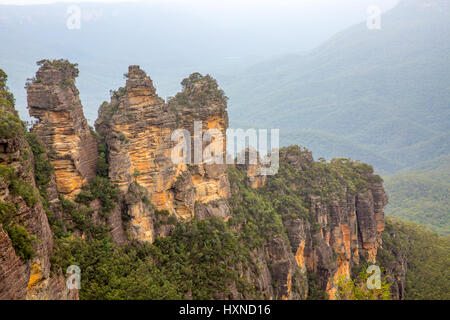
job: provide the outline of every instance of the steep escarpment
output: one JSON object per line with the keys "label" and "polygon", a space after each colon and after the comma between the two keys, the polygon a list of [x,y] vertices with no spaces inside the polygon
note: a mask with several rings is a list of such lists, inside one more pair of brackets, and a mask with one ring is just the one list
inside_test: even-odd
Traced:
{"label": "steep escarpment", "polygon": [[[328,294],[331,299],[336,298],[337,283],[340,278],[351,278],[352,268],[362,263],[375,263],[377,250],[381,243],[381,233],[384,229],[383,208],[387,201],[380,178],[374,175],[371,167],[357,162],[335,159],[331,163],[314,162],[310,152],[296,147],[289,147],[280,151],[280,172],[272,177],[267,177],[266,185],[256,190],[251,190],[252,182],[248,177],[245,170],[232,171],[233,209],[232,223],[242,220],[256,227],[264,237],[255,237],[252,242],[261,243],[264,249],[256,249],[265,260],[272,279],[265,283],[277,283],[268,293],[273,291],[274,297],[287,299],[306,298],[308,290],[312,287],[311,278],[315,280],[314,287]],[[238,225],[241,232],[252,232],[246,224]],[[256,200],[268,207],[255,208],[254,201]]]}
{"label": "steep escarpment", "polygon": [[[191,138],[191,164],[188,168],[188,174],[195,188],[195,216],[200,219],[211,216],[217,216],[223,218],[229,218],[229,210],[225,200],[229,197],[229,184],[226,169],[226,132],[228,128],[227,99],[223,91],[219,89],[217,82],[209,75],[203,76],[198,73],[194,73],[180,83],[184,89],[168,101],[168,109],[175,114],[178,129],[186,130]],[[214,205],[207,205],[213,201]]]}
{"label": "steep escarpment", "polygon": [[[193,155],[196,141],[200,141],[200,156],[205,145],[203,134],[206,130],[213,129],[218,130],[225,138],[225,131],[228,126],[225,98],[212,77],[195,74],[181,82],[185,90],[171,99],[168,105],[158,96],[150,78],[137,66],[130,66],[127,75],[126,86],[112,93],[110,103],[103,103],[99,110],[99,116],[95,124],[96,129],[103,138],[108,148],[109,178],[115,184],[119,186],[128,212],[129,232],[132,238],[152,242],[156,235],[165,235],[172,227],[155,228],[157,212],[168,213],[174,220],[187,221],[195,216],[204,217],[213,215],[227,217],[230,213],[225,200],[229,195],[225,164],[208,163],[194,158],[178,163],[173,160],[174,147],[181,139],[185,139],[191,147],[188,151]],[[177,129],[185,130],[184,134],[173,138]],[[195,121],[198,121],[199,130],[195,132]],[[224,154],[224,149],[219,151]],[[214,201],[214,206],[209,205]]]}
{"label": "steep escarpment", "polygon": [[[43,204],[41,191],[46,192],[51,188],[50,177],[44,175],[52,173],[48,171],[39,172],[43,175],[37,178],[36,166],[43,170],[41,159],[35,159],[33,149],[28,142],[30,137],[14,109],[14,99],[5,86],[6,76],[0,69],[0,215],[0,299],[67,299],[76,297],[76,293],[68,291],[65,284],[65,279],[60,270],[52,273],[50,260],[53,248],[53,238],[47,218],[46,210],[50,210],[47,203]],[[43,178],[48,180],[43,183]]]}
{"label": "steep escarpment", "polygon": [[78,70],[75,65],[63,60],[43,60],[37,63],[40,67],[35,77],[27,83],[28,105],[30,115],[40,120],[33,126],[32,131],[39,137],[47,151],[51,162],[55,169],[56,182],[58,192],[68,197],[72,198],[79,193],[82,187],[95,176],[97,156],[97,145],[91,134],[86,120],[84,116],[78,90],[75,85],[75,79],[78,75]]}

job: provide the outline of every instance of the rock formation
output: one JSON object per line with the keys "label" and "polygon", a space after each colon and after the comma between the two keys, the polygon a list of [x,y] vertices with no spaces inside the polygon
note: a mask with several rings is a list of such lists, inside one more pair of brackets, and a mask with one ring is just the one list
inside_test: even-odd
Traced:
{"label": "rock formation", "polygon": [[[125,87],[113,92],[110,103],[104,103],[100,108],[96,128],[107,144],[109,152],[109,178],[121,188],[130,218],[129,232],[133,238],[151,242],[157,236],[167,235],[173,226],[156,227],[159,213],[165,211],[179,221],[187,221],[194,217],[201,219],[212,216],[228,219],[231,215],[227,200],[230,196],[229,183],[225,165],[211,164],[174,164],[171,157],[177,141],[172,141],[171,136],[176,129],[185,129],[189,133],[192,161],[196,136],[195,121],[201,121],[201,131],[203,135],[208,129],[217,129],[224,137],[228,124],[225,98],[212,77],[193,74],[182,82],[183,90],[166,103],[158,96],[150,78],[137,66],[130,66]],[[319,285],[331,298],[335,297],[337,280],[341,277],[350,277],[352,267],[362,260],[375,263],[377,248],[380,244],[380,235],[383,229],[383,209],[387,199],[380,182],[374,180],[367,188],[359,190],[348,190],[343,181],[339,193],[325,199],[317,195],[307,194],[310,219],[285,219],[284,223],[289,241],[280,236],[271,239],[254,258],[266,262],[265,276],[272,279],[253,278],[255,285],[270,298],[298,299],[307,297],[306,273],[311,272],[318,275]],[[314,160],[309,152],[298,151],[291,148],[281,153],[279,160],[300,171],[313,166]],[[260,159],[256,165],[249,164],[247,151],[245,164],[238,167],[246,173],[248,186],[255,189],[264,187],[272,178],[258,175]],[[307,185],[302,181],[297,181],[298,186]],[[202,141],[202,151],[208,142]],[[218,151],[225,157],[225,150]]]}
{"label": "rock formation", "polygon": [[[287,239],[278,234],[268,240],[263,251],[258,255],[261,260],[258,264],[267,264],[268,273],[253,271],[257,274],[255,286],[260,282],[260,277],[269,277],[264,283],[274,283],[272,288],[265,289],[266,298],[303,299],[307,296],[307,274],[315,274],[318,280],[317,286],[328,294],[330,299],[335,299],[338,278],[349,278],[352,274],[352,268],[362,261],[376,263],[377,248],[381,245],[381,233],[384,228],[384,217],[383,208],[387,203],[387,198],[380,182],[371,171],[363,168],[361,175],[367,183],[362,189],[350,190],[350,184],[342,181],[338,189],[329,196],[323,197],[309,192],[299,197],[308,202],[309,212],[301,217],[291,216],[290,208],[279,209],[284,216],[283,224],[286,231]],[[316,189],[323,183],[328,184],[327,177],[321,177],[318,173],[314,174],[315,181],[304,180],[313,172],[316,165],[310,152],[301,150],[296,147],[291,147],[280,150],[280,162],[295,172],[290,190],[306,190],[314,184]],[[277,197],[278,191],[283,196],[283,192],[272,188],[272,177],[268,176],[266,183],[272,197]],[[254,178],[246,180],[249,187],[254,188]],[[241,170],[247,173],[249,166],[240,166]],[[285,176],[284,170],[280,175]]]}
{"label": "rock formation", "polygon": [[88,125],[83,113],[78,91],[75,85],[75,79],[78,75],[78,70],[75,65],[63,60],[50,61],[44,60],[37,63],[40,67],[34,79],[27,84],[29,114],[39,120],[32,129],[43,143],[49,155],[51,162],[55,169],[56,182],[58,192],[70,198],[74,197],[88,181],[94,177],[96,172],[97,150],[96,142],[92,136]]}
{"label": "rock formation", "polygon": [[[287,226],[289,237],[299,266],[304,269],[303,262],[306,268],[324,276],[323,279],[327,279],[326,291],[329,295],[330,299],[334,299],[336,292],[336,285],[339,277],[349,278],[351,274],[351,269],[362,260],[372,263],[376,262],[377,249],[381,243],[381,233],[384,228],[384,214],[383,209],[387,202],[387,198],[380,181],[373,179],[374,175],[370,172],[364,176],[370,182],[366,190],[358,190],[352,191],[347,187],[339,194],[335,194],[329,199],[324,199],[319,196],[310,196],[310,214],[314,219],[313,225],[317,226],[315,232],[311,232],[312,226],[305,226],[297,225]],[[292,159],[284,158],[288,163],[293,160],[294,167],[304,161],[304,154]],[[308,237],[304,238],[305,230],[309,231],[313,241],[308,241]],[[319,243],[317,246],[312,245],[313,242]]]}
{"label": "rock formation", "polygon": [[[178,94],[167,104],[158,96],[150,78],[137,66],[130,66],[125,87],[113,92],[110,103],[105,103],[100,107],[99,116],[95,124],[97,130],[104,139],[108,147],[109,175],[112,182],[118,185],[124,195],[136,190],[136,186],[129,188],[134,184],[142,188],[157,211],[168,211],[170,215],[181,221],[190,220],[196,215],[200,218],[214,215],[226,218],[230,214],[225,200],[229,195],[225,164],[185,163],[176,164],[172,160],[172,154],[176,141],[172,141],[172,135],[176,129],[184,129],[190,133],[191,145],[193,150],[195,143],[194,121],[201,121],[201,132],[211,129],[219,130],[225,138],[225,131],[228,126],[228,119],[226,111],[226,101],[212,77],[195,74],[183,81],[184,91]],[[162,234],[154,229],[154,214],[152,207],[140,201],[128,203],[132,237],[141,240],[152,241],[155,233]],[[202,142],[203,147],[208,143]]]}
{"label": "rock formation", "polygon": [[[237,266],[229,266],[251,285],[253,294],[239,288],[239,282],[228,284],[230,293],[215,298],[304,299],[320,291],[332,299],[336,298],[338,279],[352,277],[353,268],[363,262],[375,263],[384,227],[383,207],[388,203],[381,181],[367,165],[342,159],[315,162],[310,152],[295,146],[281,149],[279,157],[281,170],[276,176],[260,176],[260,158],[257,164],[249,164],[249,150],[245,150],[245,164],[226,166],[226,132],[228,122],[226,98],[213,78],[195,73],[182,81],[183,90],[166,102],[158,96],[151,80],[138,66],[130,66],[125,86],[111,93],[111,102],[102,104],[95,126],[98,135],[93,136],[84,117],[74,80],[78,73],[76,66],[61,60],[51,62],[43,60],[35,78],[27,85],[30,114],[40,120],[30,130],[45,148],[44,154],[55,168],[44,189],[37,182],[33,144],[11,105],[10,96],[2,100],[0,135],[0,299],[63,299],[76,298],[76,292],[67,290],[61,271],[50,273],[53,238],[46,215],[51,214],[69,227],[72,236],[81,241],[85,238],[82,222],[90,218],[93,223],[89,228],[108,226],[116,244],[135,244],[129,240],[152,242],[157,238],[170,235],[177,223],[186,223],[193,219],[220,218],[201,222],[217,221],[227,226],[247,250]],[[105,199],[90,189],[98,181],[115,192],[114,204],[108,212],[102,211]],[[63,218],[61,195],[71,198],[77,215]],[[13,233],[13,227],[25,233],[25,249],[29,244],[35,253],[21,249]],[[96,166],[101,157],[107,170],[82,189],[96,174]],[[401,297],[405,281],[399,279],[395,295]],[[178,162],[174,159],[187,156],[189,161]],[[183,141],[188,143],[185,149],[179,147]],[[45,194],[43,202],[38,193]],[[27,234],[39,240],[34,242]],[[117,187],[121,190],[117,200]]]}

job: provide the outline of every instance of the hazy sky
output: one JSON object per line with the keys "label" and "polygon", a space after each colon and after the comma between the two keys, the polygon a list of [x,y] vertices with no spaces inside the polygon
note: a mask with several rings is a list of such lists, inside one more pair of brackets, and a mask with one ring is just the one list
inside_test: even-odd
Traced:
{"label": "hazy sky", "polygon": [[[298,7],[308,7],[315,6],[332,5],[336,6],[337,1],[341,7],[350,7],[362,1],[360,0],[285,0],[0,0],[0,4],[13,4],[17,5],[40,4],[62,2],[71,3],[94,2],[135,2],[137,1],[154,3],[163,2],[179,2],[197,4],[212,5],[217,4],[224,5],[225,3],[229,5],[237,6],[261,4],[267,4],[276,5],[281,7],[285,6]],[[388,9],[400,0],[373,0],[371,4],[378,5],[383,9]]]}
{"label": "hazy sky", "polygon": [[[366,8],[375,4],[383,11],[392,8],[399,0],[140,0],[0,0],[0,4],[28,5],[35,4],[66,3],[48,10],[53,13],[59,11],[59,15],[44,21],[46,8],[10,8],[4,11],[0,7],[0,23],[2,15],[18,19],[19,25],[17,32],[23,31],[27,40],[16,43],[16,47],[5,47],[0,49],[0,61],[15,59],[16,64],[8,64],[9,80],[16,96],[17,105],[22,117],[27,118],[26,95],[23,85],[24,80],[35,72],[35,62],[45,57],[50,58],[64,57],[79,63],[83,72],[78,81],[87,116],[92,120],[96,118],[98,105],[107,98],[109,89],[119,86],[123,72],[116,76],[105,63],[124,68],[131,63],[139,64],[150,71],[162,97],[177,91],[180,79],[190,72],[197,71],[219,74],[226,74],[269,58],[292,54],[304,53],[317,47],[336,33],[352,25],[364,22],[367,18]],[[84,17],[82,29],[66,35],[67,26],[64,21],[65,7],[80,2]],[[123,25],[111,23],[118,20],[115,7],[123,9],[128,6],[107,6],[106,3],[144,2],[150,4],[141,11],[133,11],[137,6],[133,6],[123,12]],[[91,15],[103,23],[94,24],[86,17]],[[108,76],[100,81],[96,75],[107,72]],[[105,4],[104,13],[101,4],[89,6],[88,2]],[[33,29],[28,31],[28,21],[34,22]],[[0,38],[7,38],[8,34],[0,32]],[[130,30],[140,36],[130,37]],[[17,15],[8,16],[8,12],[16,12]],[[152,41],[142,41],[146,37],[151,37]],[[106,96],[98,96],[98,92],[103,92]],[[138,16],[135,20],[130,12]],[[133,50],[136,46],[142,50]],[[96,89],[92,90],[93,83]],[[177,17],[187,18],[182,20]]]}
{"label": "hazy sky", "polygon": [[0,0],[0,4],[12,4],[17,5],[38,4],[44,4],[62,2],[71,3],[92,2],[123,2],[140,1],[138,0],[88,0]]}

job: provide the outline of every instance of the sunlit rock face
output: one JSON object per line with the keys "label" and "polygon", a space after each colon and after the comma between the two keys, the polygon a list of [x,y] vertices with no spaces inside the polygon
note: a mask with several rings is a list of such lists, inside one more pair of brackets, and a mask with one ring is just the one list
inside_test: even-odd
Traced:
{"label": "sunlit rock face", "polygon": [[33,126],[32,130],[41,140],[49,155],[51,162],[55,169],[56,182],[58,192],[70,198],[74,197],[88,181],[95,177],[97,157],[97,145],[95,140],[92,136],[88,125],[83,113],[78,91],[75,85],[75,79],[78,75],[78,70],[75,65],[63,60],[51,61],[44,60],[37,63],[41,65],[34,79],[27,85],[29,115],[40,120]]}
{"label": "sunlit rock face", "polygon": [[[381,244],[381,234],[384,229],[384,207],[387,203],[387,198],[381,182],[373,179],[373,173],[368,173],[366,179],[369,185],[363,190],[351,191],[344,187],[339,194],[335,194],[329,199],[325,199],[319,196],[309,195],[309,214],[313,219],[314,229],[310,222],[302,221],[290,221],[285,224],[298,268],[302,270],[309,270],[318,274],[330,299],[336,298],[336,285],[339,278],[349,278],[351,274],[351,269],[361,261],[376,262],[377,249]],[[280,156],[281,161],[289,163],[294,167],[301,171],[304,165],[313,162],[313,158],[309,152],[297,152],[283,151]],[[300,186],[303,182],[298,181]]]}
{"label": "sunlit rock face", "polygon": [[[134,183],[143,188],[151,205],[134,202],[127,207],[130,218],[130,235],[140,240],[152,241],[155,234],[163,235],[171,230],[167,227],[163,230],[155,230],[155,215],[153,211],[166,211],[177,220],[189,220],[196,216],[200,218],[214,215],[227,218],[230,213],[225,199],[229,197],[229,187],[225,164],[207,164],[202,161],[195,163],[182,163],[177,164],[172,161],[172,152],[178,141],[172,141],[172,135],[177,128],[189,131],[193,156],[194,138],[209,129],[214,129],[222,133],[225,147],[225,135],[228,124],[228,118],[226,110],[226,100],[213,78],[194,74],[183,81],[183,91],[179,93],[167,103],[158,96],[151,80],[139,66],[130,66],[125,87],[119,89],[112,94],[110,103],[103,103],[99,110],[99,115],[95,125],[97,130],[104,139],[108,147],[109,175],[112,182],[118,185],[124,195],[130,192],[130,186]],[[201,121],[200,131],[195,132],[194,121]],[[200,143],[204,148],[215,141],[205,141]],[[220,153],[225,154],[225,150],[221,148]]]}

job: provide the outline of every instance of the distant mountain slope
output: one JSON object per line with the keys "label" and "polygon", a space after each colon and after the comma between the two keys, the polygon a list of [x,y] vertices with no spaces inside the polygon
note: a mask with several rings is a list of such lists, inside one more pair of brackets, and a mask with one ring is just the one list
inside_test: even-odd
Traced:
{"label": "distant mountain slope", "polygon": [[297,131],[291,131],[289,132],[281,131],[280,139],[283,143],[288,145],[293,144],[297,141],[302,141],[303,145],[317,154],[327,159],[333,158],[342,158],[351,154],[353,159],[366,159],[366,161],[378,169],[379,172],[385,172],[393,168],[397,169],[401,168],[396,163],[388,158],[376,153],[365,146],[357,143],[347,138],[334,135],[321,131],[316,131],[301,130]]}
{"label": "distant mountain slope", "polygon": [[[442,158],[440,159],[444,160],[449,153],[450,145],[450,133],[440,135],[436,136],[428,140],[409,146],[395,149],[383,152],[382,154],[388,157],[389,155],[391,160],[399,162],[408,167],[412,166],[416,166],[422,163],[436,159]],[[448,162],[448,156],[447,159]]]}
{"label": "distant mountain slope", "polygon": [[[179,90],[179,79],[192,72],[213,73],[230,72],[276,55],[309,50],[317,46],[338,31],[362,20],[367,6],[372,0],[351,0],[355,5],[346,7],[328,0],[309,6],[295,1],[282,5],[274,1],[251,2],[223,1],[151,1],[112,3],[80,3],[81,17],[80,29],[68,30],[67,25],[69,3],[21,6],[11,5],[0,5],[0,65],[9,75],[9,86],[16,97],[18,110],[24,120],[28,118],[24,85],[26,79],[36,72],[35,62],[45,58],[57,59],[62,58],[78,62],[80,67],[80,77],[78,81],[86,116],[92,121],[97,118],[97,110],[102,101],[109,100],[108,89],[118,87],[123,73],[130,64],[138,64],[150,71],[162,97]],[[395,0],[379,0],[382,10],[394,6]]]}
{"label": "distant mountain slope", "polygon": [[389,203],[386,209],[386,214],[392,216],[397,217],[421,224],[429,229],[442,235],[450,235],[450,156],[446,156],[420,165],[415,171],[406,172],[386,177],[384,177],[384,184],[389,197]]}
{"label": "distant mountain slope", "polygon": [[[224,86],[231,99],[231,120],[241,125],[279,127],[286,138],[281,144],[299,143],[313,150],[320,156],[343,156],[332,152],[320,154],[317,150],[324,149],[331,150],[335,139],[323,142],[321,138],[309,145],[300,140],[293,141],[298,130],[317,131],[318,137],[327,134],[346,139],[352,145],[361,145],[381,157],[389,160],[390,164],[382,163],[374,166],[381,172],[393,172],[449,153],[448,137],[450,125],[450,62],[448,58],[450,47],[450,5],[448,1],[409,0],[401,3],[395,8],[382,16],[382,29],[377,31],[368,30],[365,23],[353,27],[340,33],[308,55],[293,55],[259,64],[245,70],[234,78],[229,78]],[[371,162],[372,155],[353,152],[356,148],[350,147],[345,155],[358,160]]]}

